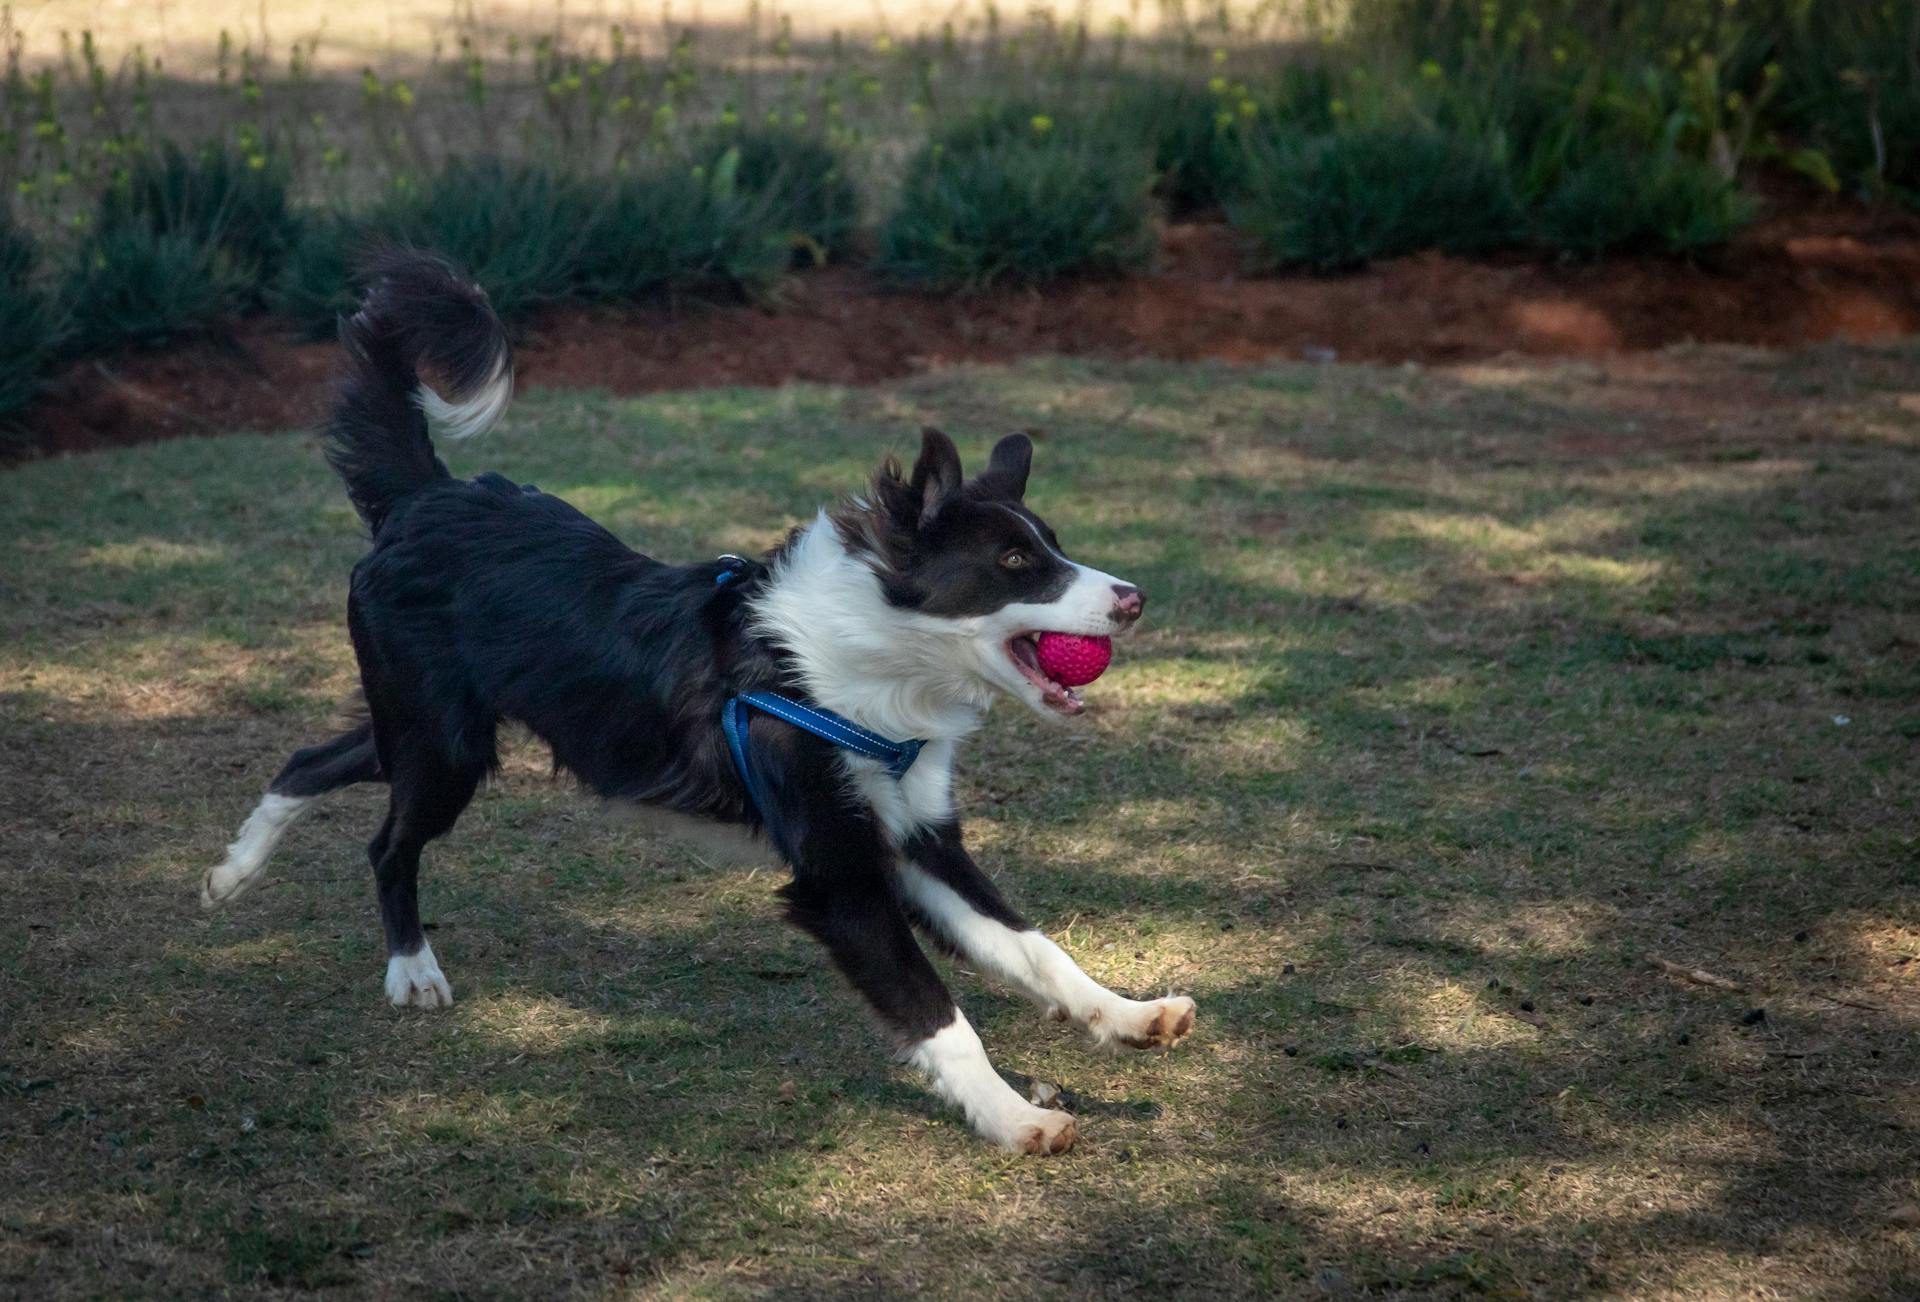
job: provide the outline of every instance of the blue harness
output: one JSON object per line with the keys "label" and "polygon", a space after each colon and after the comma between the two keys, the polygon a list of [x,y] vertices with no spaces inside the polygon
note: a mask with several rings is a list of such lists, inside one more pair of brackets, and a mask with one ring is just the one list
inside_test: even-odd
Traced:
{"label": "blue harness", "polygon": [[[734,764],[756,808],[765,821],[768,814],[767,799],[748,758],[747,731],[751,709],[767,713],[844,749],[880,761],[895,780],[905,777],[926,742],[918,738],[898,742],[870,731],[833,712],[820,709],[777,693],[757,690],[729,698],[722,710],[721,721]],[[729,566],[716,576],[715,587],[721,587],[740,577],[748,562],[738,556],[726,555],[718,559]]]}

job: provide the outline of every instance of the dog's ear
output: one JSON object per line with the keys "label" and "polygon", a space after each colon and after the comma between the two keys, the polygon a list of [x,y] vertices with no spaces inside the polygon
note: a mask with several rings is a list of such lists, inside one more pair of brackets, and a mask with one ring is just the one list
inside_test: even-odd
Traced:
{"label": "dog's ear", "polygon": [[983,486],[1018,501],[1023,498],[1030,471],[1033,453],[1032,439],[1025,433],[1016,433],[1001,439],[992,450],[987,469],[979,478]]}
{"label": "dog's ear", "polygon": [[910,488],[919,509],[918,524],[923,526],[931,522],[945,504],[960,491],[963,475],[959,454],[952,440],[937,428],[925,427],[922,431],[922,449],[911,474]]}

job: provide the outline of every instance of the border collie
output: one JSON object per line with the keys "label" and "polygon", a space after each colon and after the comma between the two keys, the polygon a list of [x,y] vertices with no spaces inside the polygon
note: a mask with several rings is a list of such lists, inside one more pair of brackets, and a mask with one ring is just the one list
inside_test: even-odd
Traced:
{"label": "border collie", "polygon": [[[997,696],[1011,696],[1045,716],[1074,716],[1082,701],[1040,670],[1033,640],[1041,630],[1106,636],[1135,624],[1145,601],[1135,586],[1068,559],[1052,529],[1022,503],[1033,449],[1023,434],[1000,440],[982,473],[965,479],[954,443],[930,428],[910,473],[888,456],[865,492],[819,513],[764,558],[671,566],[635,552],[562,500],[494,474],[456,480],[434,453],[428,427],[458,439],[486,430],[504,411],[513,389],[506,335],[481,290],[435,256],[396,250],[374,260],[362,309],[341,327],[348,365],[326,433],[327,455],[372,538],[350,582],[348,624],[361,675],[367,721],[291,757],[201,888],[205,908],[232,900],[259,879],[273,846],[318,797],[357,782],[387,783],[388,812],[369,846],[387,947],[386,996],[395,1006],[450,1006],[451,987],[420,927],[417,878],[422,849],[453,826],[495,764],[500,720],[520,721],[551,746],[555,762],[601,796],[743,827],[765,839],[793,873],[782,891],[789,919],[818,939],[894,1036],[900,1051],[987,1141],[1024,1153],[1061,1153],[1077,1138],[1072,1115],[1031,1105],[1001,1078],[914,936],[915,927],[1106,1046],[1169,1047],[1191,1030],[1195,1004],[1184,996],[1136,1002],[1101,987],[1013,909],[968,855],[951,796],[955,754]],[[762,709],[722,719],[743,696],[773,692],[874,739],[916,738],[905,766],[848,749]],[[448,397],[418,378],[423,365]]]}

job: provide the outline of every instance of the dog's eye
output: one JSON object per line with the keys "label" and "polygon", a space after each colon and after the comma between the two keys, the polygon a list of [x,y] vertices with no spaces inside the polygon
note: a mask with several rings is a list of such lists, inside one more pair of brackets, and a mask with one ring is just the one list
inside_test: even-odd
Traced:
{"label": "dog's eye", "polygon": [[1025,552],[1016,548],[1008,551],[1001,557],[1000,564],[1006,569],[1017,569],[1025,567],[1029,562],[1029,558]]}

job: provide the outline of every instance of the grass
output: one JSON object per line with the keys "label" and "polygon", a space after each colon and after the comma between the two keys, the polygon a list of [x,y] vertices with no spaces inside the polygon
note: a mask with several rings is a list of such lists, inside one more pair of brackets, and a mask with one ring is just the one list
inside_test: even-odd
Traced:
{"label": "grass", "polygon": [[[946,1295],[1892,1297],[1920,1288],[1913,1080],[1919,1079],[1920,540],[1911,506],[1920,487],[1920,353],[1905,347],[1783,356],[1696,349],[1614,367],[1493,365],[1449,371],[1057,362],[937,373],[875,390],[723,391],[632,399],[534,390],[494,436],[447,454],[557,490],[640,546],[684,559],[763,547],[931,420],[977,457],[1006,428],[1042,429],[1033,500],[1075,553],[1144,585],[1150,613],[1072,730],[1002,711],[964,760],[960,794],[982,862],[1097,978],[1129,992],[1189,989],[1202,1005],[1196,1037],[1169,1057],[1102,1058],[1013,998],[956,969],[952,983],[1002,1068],[1064,1085],[1083,1123],[1077,1150],[1044,1163],[991,1152],[882,1055],[870,1026],[809,942],[773,920],[777,873],[717,863],[578,799],[527,742],[427,863],[424,908],[461,1003],[443,1015],[403,1015],[380,1002],[378,928],[361,847],[379,817],[376,791],[344,793],[291,835],[264,886],[228,913],[200,915],[195,884],[288,750],[325,734],[353,675],[340,613],[357,530],[307,436],[189,439],[0,473],[0,1000],[0,1283],[41,1295],[203,1294],[322,1287],[367,1294]],[[1650,955],[1739,979],[1742,995],[1674,980]]]}

